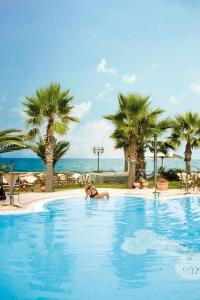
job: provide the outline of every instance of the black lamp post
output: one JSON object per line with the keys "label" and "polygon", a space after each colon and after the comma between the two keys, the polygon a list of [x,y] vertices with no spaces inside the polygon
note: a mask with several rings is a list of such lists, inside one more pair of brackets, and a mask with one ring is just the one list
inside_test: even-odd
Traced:
{"label": "black lamp post", "polygon": [[154,197],[155,199],[158,198],[160,193],[158,192],[157,191],[157,137],[158,136],[154,135],[154,190],[153,194],[154,192]]}
{"label": "black lamp post", "polygon": [[14,167],[14,163],[12,160],[10,163],[9,169],[10,167],[10,204],[13,205],[14,205],[14,180],[13,175]]}
{"label": "black lamp post", "polygon": [[93,149],[94,156],[95,155],[97,155],[98,163],[98,168],[97,169],[99,173],[99,159],[100,155],[102,155],[104,151],[104,148],[103,147],[99,147],[98,145],[98,147],[94,146]]}

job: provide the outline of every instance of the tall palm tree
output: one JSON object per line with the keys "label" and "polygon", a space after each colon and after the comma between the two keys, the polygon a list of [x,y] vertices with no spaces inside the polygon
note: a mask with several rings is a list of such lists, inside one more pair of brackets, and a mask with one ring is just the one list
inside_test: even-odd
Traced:
{"label": "tall palm tree", "polygon": [[193,149],[196,148],[200,147],[200,116],[198,113],[186,112],[184,116],[180,114],[176,115],[172,125],[172,132],[170,137],[169,138],[170,143],[172,143],[175,147],[179,147],[183,141],[184,143],[185,141],[185,150],[184,154],[185,156],[184,158],[186,166],[186,170],[187,174],[190,174],[191,170],[190,164],[191,162]]}
{"label": "tall palm tree", "polygon": [[19,150],[23,149],[25,147],[23,141],[23,135],[21,134],[21,130],[15,129],[8,129],[6,130],[0,130],[0,153],[11,152],[9,151]]}
{"label": "tall palm tree", "polygon": [[[54,167],[58,160],[68,151],[70,147],[70,143],[66,141],[59,141],[55,140],[55,142],[53,146],[53,167]],[[45,143],[43,139],[41,137],[35,144],[31,144],[29,145],[29,149],[30,149],[40,157],[46,165],[45,145]]]}
{"label": "tall palm tree", "polygon": [[122,95],[124,94],[119,94],[118,98],[119,108],[118,112],[116,114],[112,115],[105,116],[105,118],[112,121],[116,127],[120,128],[120,129],[126,137],[128,141],[129,168],[128,187],[132,189],[133,183],[135,180],[135,174],[137,158],[137,150],[138,134],[137,136],[139,122],[146,111],[148,107],[148,102],[149,97],[144,97],[140,95],[136,94],[130,94],[127,96]]}
{"label": "tall palm tree", "polygon": [[144,158],[145,148],[147,144],[147,141],[151,138],[153,134],[160,134],[162,127],[166,126],[167,121],[158,123],[158,118],[164,111],[159,108],[151,111],[149,97],[145,97],[137,94],[130,94],[126,96],[119,94],[118,99],[119,105],[119,109],[117,113],[106,116],[104,117],[109,120],[114,124],[116,128],[122,132],[126,142],[127,142],[127,150],[129,158],[129,172],[128,185],[131,189],[137,175],[137,178],[144,176],[145,163]]}
{"label": "tall palm tree", "polygon": [[32,133],[37,132],[38,127],[45,125],[46,127],[45,140],[44,138],[45,148],[45,158],[47,170],[46,179],[46,191],[50,193],[53,189],[53,172],[54,150],[55,139],[54,134],[58,134],[62,135],[66,134],[70,122],[78,122],[78,119],[70,115],[74,107],[71,103],[73,98],[70,94],[69,90],[61,90],[60,85],[55,83],[51,83],[51,84],[44,88],[37,90],[34,96],[30,97],[26,97],[26,99],[23,103],[25,107],[24,110],[28,117],[26,124],[32,128]]}
{"label": "tall palm tree", "polygon": [[[150,149],[152,146],[152,136],[157,135],[157,136],[161,136],[165,130],[171,128],[171,119],[167,118],[164,119],[160,121],[159,119],[162,114],[165,111],[159,108],[154,110],[151,110],[149,106],[148,109],[144,115],[141,119],[139,128],[138,129],[138,134],[137,155],[136,173],[136,177],[137,181],[138,179],[146,177],[145,168],[146,163],[145,160],[145,153],[146,149]],[[164,145],[166,149],[170,147],[169,143],[165,142],[166,143],[162,142],[162,148],[163,149],[159,149],[164,151]],[[161,148],[161,142],[158,142],[158,144]],[[154,150],[154,145],[153,148]]]}

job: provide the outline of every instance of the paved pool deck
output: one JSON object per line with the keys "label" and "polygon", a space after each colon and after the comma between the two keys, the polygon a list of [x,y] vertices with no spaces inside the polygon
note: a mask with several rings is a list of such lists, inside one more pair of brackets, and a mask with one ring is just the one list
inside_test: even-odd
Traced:
{"label": "paved pool deck", "polygon": [[[62,198],[66,197],[71,198],[69,197],[82,196],[84,201],[85,197],[84,189],[69,189],[71,190],[66,190],[49,193],[45,193],[37,192],[39,193],[32,192],[24,193],[19,195],[15,195],[14,198],[15,205],[13,206],[9,205],[9,196],[5,202],[1,201],[0,204],[0,214],[24,213],[29,212],[38,211],[38,206],[41,210],[42,205],[46,203],[50,199]],[[109,192],[110,196],[115,195],[131,195],[140,196],[153,197],[154,190],[149,188],[145,189],[118,189],[106,188],[108,189],[99,188],[98,191],[100,192],[105,190]],[[159,199],[170,197],[183,195],[185,194],[185,190],[174,189],[170,189],[165,191],[160,191]],[[199,195],[200,197],[200,192],[195,190],[195,191],[191,190],[190,193],[194,195]],[[99,199],[95,201],[100,201]]]}

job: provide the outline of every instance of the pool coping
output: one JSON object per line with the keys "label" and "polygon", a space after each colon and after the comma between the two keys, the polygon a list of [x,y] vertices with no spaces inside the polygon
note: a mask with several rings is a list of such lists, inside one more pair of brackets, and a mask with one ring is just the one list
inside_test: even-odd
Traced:
{"label": "pool coping", "polygon": [[[7,207],[0,206],[0,215],[27,214],[31,213],[35,213],[45,211],[45,205],[49,202],[57,200],[73,198],[83,197],[83,201],[85,196],[83,188],[79,190],[76,189],[72,190],[68,190],[50,193],[28,193],[19,195],[20,201],[16,195],[15,197],[15,202],[20,206],[18,207],[11,206]],[[144,198],[151,200],[155,200],[153,196],[153,189],[134,190],[122,189],[115,189],[109,188],[105,190],[107,190],[111,196],[123,196]],[[179,190],[168,190],[161,193],[159,199],[155,199],[158,201],[164,201],[169,200],[175,198],[187,198],[188,196],[193,197],[200,197],[200,194],[198,193],[185,194]],[[100,188],[99,190],[100,192],[105,189]],[[98,199],[94,201],[99,201]]]}

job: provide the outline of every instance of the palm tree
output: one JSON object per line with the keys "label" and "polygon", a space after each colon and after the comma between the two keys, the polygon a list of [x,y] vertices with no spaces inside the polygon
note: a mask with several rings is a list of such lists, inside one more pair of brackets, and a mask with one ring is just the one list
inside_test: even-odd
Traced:
{"label": "palm tree", "polygon": [[[119,94],[118,99],[119,105],[119,109],[117,113],[106,116],[104,117],[111,121],[115,125],[116,129],[120,131],[126,146],[127,152],[129,159],[129,172],[128,187],[131,188],[135,179],[144,176],[145,164],[144,155],[147,144],[152,135],[155,134],[159,135],[164,127],[169,126],[168,122],[167,120],[158,122],[158,118],[164,111],[160,108],[153,110],[150,109],[150,104],[149,97],[145,97],[137,94],[130,94],[126,96]],[[115,138],[115,132],[113,137]]]}
{"label": "palm tree", "polygon": [[127,101],[125,97],[121,94],[119,94],[118,97],[118,101],[119,109],[117,113],[104,116],[104,118],[110,121],[114,124],[115,128],[114,132],[111,134],[111,138],[115,141],[115,148],[117,149],[122,148],[124,153],[124,171],[128,171],[129,150],[129,137],[125,131],[124,130],[123,125],[122,125],[125,120],[125,116],[126,117],[124,113],[126,109],[127,103]]}
{"label": "palm tree", "polygon": [[37,133],[37,129],[43,125],[47,126],[44,140],[45,148],[45,160],[47,169],[46,180],[46,191],[49,192],[53,190],[53,172],[54,150],[55,139],[54,134],[56,133],[62,135],[66,134],[70,122],[78,122],[78,119],[70,115],[74,107],[71,103],[73,98],[70,94],[69,90],[63,90],[62,92],[59,84],[52,83],[44,88],[37,90],[33,97],[26,97],[24,104],[25,108],[24,110],[28,117],[27,121],[27,125],[32,127],[32,133]]}
{"label": "palm tree", "polygon": [[[162,153],[166,155],[168,154],[169,150],[175,150],[175,148],[169,141],[165,141],[159,140],[157,142],[157,151],[158,153]],[[148,149],[151,151],[149,152],[154,152],[154,141],[152,140],[150,140],[148,144]]]}
{"label": "palm tree", "polygon": [[172,132],[170,137],[169,138],[170,143],[172,143],[175,147],[179,147],[184,140],[185,144],[185,153],[184,151],[185,156],[184,158],[186,166],[186,170],[187,174],[190,174],[191,170],[190,164],[192,157],[192,152],[194,148],[196,148],[200,147],[200,116],[198,113],[186,112],[184,116],[180,114],[176,115],[172,125]]}
{"label": "palm tree", "polygon": [[138,126],[142,116],[144,115],[147,109],[149,104],[148,97],[144,97],[137,94],[130,94],[127,96],[122,95],[124,94],[119,94],[118,99],[119,105],[119,109],[116,114],[112,115],[105,116],[105,118],[112,121],[116,127],[120,128],[120,129],[126,137],[128,141],[129,168],[128,187],[132,189],[133,183],[135,180],[135,176],[137,157],[137,146],[138,138],[137,134],[138,130]]}
{"label": "palm tree", "polygon": [[[55,142],[53,146],[53,167],[54,167],[58,160],[68,151],[70,147],[70,143],[66,141],[59,141],[55,140]],[[30,149],[38,155],[44,162],[46,164],[45,146],[45,143],[43,139],[41,138],[40,137],[39,141],[34,144],[29,145],[29,149]]]}
{"label": "palm tree", "polygon": [[[161,136],[165,130],[171,128],[171,119],[167,118],[164,119],[160,121],[159,118],[162,114],[165,111],[159,108],[154,110],[151,110],[149,106],[148,109],[140,121],[140,125],[138,129],[138,134],[137,155],[136,176],[137,181],[138,179],[146,177],[145,168],[146,163],[145,160],[145,153],[146,149],[150,149],[150,151],[152,146],[154,150],[154,145],[152,145],[152,137],[156,134],[157,136]],[[159,140],[158,145],[160,148],[160,152],[166,151],[170,148],[174,148],[166,142],[163,142],[161,148],[161,143]]]}
{"label": "palm tree", "polygon": [[21,133],[21,130],[15,129],[8,129],[6,130],[0,130],[0,153],[11,152],[9,151],[20,150],[24,148],[25,148],[23,141],[23,135],[18,133]]}

